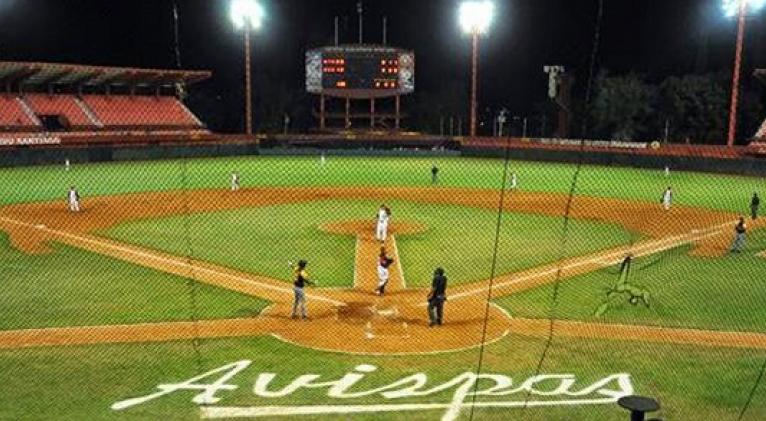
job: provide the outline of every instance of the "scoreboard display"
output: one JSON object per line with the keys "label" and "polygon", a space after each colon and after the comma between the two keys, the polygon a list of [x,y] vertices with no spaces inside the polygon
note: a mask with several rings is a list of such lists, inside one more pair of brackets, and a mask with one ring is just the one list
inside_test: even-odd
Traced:
{"label": "scoreboard display", "polygon": [[350,54],[346,55],[327,55],[322,58],[322,85],[324,89],[344,88],[351,89],[397,89],[399,81],[399,56],[392,54],[379,54],[375,55],[357,54]]}
{"label": "scoreboard display", "polygon": [[309,51],[307,55],[307,90],[311,93],[354,98],[395,96],[414,92],[414,55],[410,52],[392,48],[358,45],[360,46],[334,47]]}

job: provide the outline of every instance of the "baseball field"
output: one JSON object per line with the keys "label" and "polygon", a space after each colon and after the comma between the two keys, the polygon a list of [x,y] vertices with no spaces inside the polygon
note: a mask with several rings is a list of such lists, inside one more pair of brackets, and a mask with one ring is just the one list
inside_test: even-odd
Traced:
{"label": "baseball field", "polygon": [[[203,158],[199,159],[0,169],[0,419],[58,420],[243,418],[328,420],[351,419],[626,420],[629,414],[615,404],[619,397],[638,393],[658,399],[661,419],[762,420],[766,412],[766,386],[759,382],[766,356],[766,220],[750,220],[750,197],[766,193],[763,179],[687,172],[592,166],[529,162],[463,158],[308,157]],[[436,267],[445,268],[448,285],[443,326],[429,327],[426,299]],[[309,320],[292,319],[294,263],[303,258],[314,285],[306,289]],[[394,259],[385,296],[375,295],[377,257],[382,245]],[[375,239],[375,218],[381,203],[392,209],[388,239],[382,244]],[[747,215],[748,237],[742,253],[729,253],[738,217]],[[69,212],[65,198],[72,185],[82,196],[82,212]],[[675,193],[672,208],[665,211],[659,199],[669,185]],[[240,173],[242,189],[230,191],[231,173]],[[510,173],[518,174],[518,188],[507,189]],[[431,183],[433,165],[439,168],[437,183]]]}

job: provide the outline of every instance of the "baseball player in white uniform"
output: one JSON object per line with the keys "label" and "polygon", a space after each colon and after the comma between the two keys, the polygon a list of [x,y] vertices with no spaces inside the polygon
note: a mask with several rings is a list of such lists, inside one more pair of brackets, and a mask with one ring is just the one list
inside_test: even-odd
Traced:
{"label": "baseball player in white uniform", "polygon": [[385,242],[387,237],[388,226],[389,224],[391,213],[390,209],[383,204],[379,208],[377,216],[376,239],[381,242]]}
{"label": "baseball player in white uniform", "polygon": [[516,172],[512,172],[511,175],[510,179],[509,188],[511,190],[516,190],[518,186],[518,178]]}
{"label": "baseball player in white uniform", "polygon": [[240,190],[240,178],[239,173],[235,172],[234,171],[231,175],[231,191],[235,192]]}
{"label": "baseball player in white uniform", "polygon": [[670,211],[671,208],[673,203],[673,192],[671,187],[668,187],[663,194],[662,199],[662,204],[664,208],[666,211]]}
{"label": "baseball player in white uniform", "polygon": [[80,207],[80,197],[78,192],[75,186],[71,186],[68,192],[67,197],[68,204],[70,212],[80,212],[81,208]]}
{"label": "baseball player in white uniform", "polygon": [[71,165],[71,163],[69,159],[67,157],[65,160],[65,171],[70,171]]}

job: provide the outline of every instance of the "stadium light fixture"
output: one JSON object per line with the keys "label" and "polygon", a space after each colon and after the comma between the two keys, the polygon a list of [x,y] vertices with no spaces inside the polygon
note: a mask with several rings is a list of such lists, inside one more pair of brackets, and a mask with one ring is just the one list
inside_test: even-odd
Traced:
{"label": "stadium light fixture", "polygon": [[230,7],[230,18],[236,29],[244,29],[245,66],[245,131],[247,135],[252,135],[253,131],[252,116],[252,87],[250,34],[252,30],[256,30],[261,28],[265,15],[265,11],[256,0],[231,0]]}
{"label": "stadium light fixture", "polygon": [[483,34],[487,33],[493,19],[494,13],[494,3],[486,1],[466,1],[461,4],[459,11],[459,21],[463,31],[469,34]]}
{"label": "stadium light fixture", "polygon": [[266,14],[261,6],[256,0],[232,0],[230,4],[230,17],[236,28],[241,29],[245,28],[246,24],[250,29],[260,29]]}
{"label": "stadium light fixture", "polygon": [[733,147],[735,143],[739,94],[739,89],[741,74],[741,65],[744,42],[747,12],[754,13],[766,6],[766,0],[723,0],[722,6],[725,16],[730,17],[738,16],[738,26],[735,58],[733,72],[728,133],[727,140],[727,146]]}
{"label": "stadium light fixture", "polygon": [[722,7],[724,13],[727,18],[733,18],[739,14],[740,4],[741,1],[745,3],[745,9],[752,13],[754,13],[766,6],[766,0],[723,0]]}
{"label": "stadium light fixture", "polygon": [[479,37],[487,33],[492,23],[494,12],[494,4],[487,0],[477,1],[473,0],[463,2],[460,6],[458,15],[459,19],[459,23],[464,32],[472,36],[472,72],[471,93],[470,116],[470,129],[469,134],[473,139],[476,135],[477,119],[477,109],[478,105],[477,96],[478,74],[478,59]]}

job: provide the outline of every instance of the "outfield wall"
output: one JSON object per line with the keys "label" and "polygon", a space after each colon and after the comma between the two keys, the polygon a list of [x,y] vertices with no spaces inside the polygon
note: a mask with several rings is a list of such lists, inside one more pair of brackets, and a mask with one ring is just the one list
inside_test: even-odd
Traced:
{"label": "outfield wall", "polygon": [[461,146],[452,139],[420,139],[408,137],[400,139],[366,138],[360,144],[352,140],[343,141],[338,148],[338,138],[322,140],[318,143],[309,142],[306,136],[300,136],[298,145],[284,142],[272,142],[267,139],[138,143],[46,146],[34,145],[0,148],[0,167],[20,167],[24,166],[60,164],[67,159],[74,163],[157,160],[187,158],[248,156],[253,155],[315,155],[323,152],[329,155],[344,156],[385,156],[406,157],[429,156],[452,156],[502,158],[506,156],[506,146],[511,145],[508,153],[513,160],[570,163],[582,162],[593,165],[650,168],[663,168],[667,165],[674,170],[708,172],[766,177],[766,159],[748,156],[742,148],[732,150],[728,148],[675,146],[652,149],[597,147],[580,148],[569,146],[546,145],[528,141],[501,142],[496,139],[490,141],[466,142]]}
{"label": "outfield wall", "polygon": [[106,145],[71,147],[21,147],[0,151],[0,167],[17,167],[39,165],[49,165],[62,164],[67,158],[73,163],[87,163],[121,161],[136,161],[191,158],[258,155],[259,151],[257,143],[213,143],[209,144],[202,143],[172,144],[132,145],[110,146]]}
{"label": "outfield wall", "polygon": [[[581,162],[592,165],[630,167],[643,168],[663,168],[667,166],[675,170],[718,173],[766,177],[766,159],[749,157],[731,158],[720,158],[708,156],[682,155],[641,154],[634,151],[602,151],[586,150],[584,151],[526,147],[528,148],[511,148],[508,152],[509,157],[514,160],[571,163]],[[491,158],[504,158],[507,151],[503,148],[474,147],[463,146],[461,156]]]}

